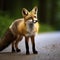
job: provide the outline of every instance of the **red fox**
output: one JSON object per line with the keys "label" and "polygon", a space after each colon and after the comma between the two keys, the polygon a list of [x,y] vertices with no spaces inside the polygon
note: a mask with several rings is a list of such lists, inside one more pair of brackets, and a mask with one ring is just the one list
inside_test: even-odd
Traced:
{"label": "red fox", "polygon": [[[39,27],[39,25],[37,17],[38,8],[36,6],[32,9],[33,10],[29,12],[27,9],[23,8],[22,10],[22,14],[23,18],[19,19],[17,19],[14,21],[12,23],[9,27],[4,36],[0,41],[0,51],[7,47],[11,42],[12,44],[12,52],[16,52],[14,51],[18,52],[21,50],[18,48],[18,44],[20,40],[21,41],[24,35],[25,39],[26,50],[26,54],[30,54],[29,51],[29,45],[28,47],[29,38],[31,38],[32,46],[32,50],[34,54],[37,54],[38,53],[35,48],[35,40],[34,42],[35,35],[38,31]],[[17,49],[14,49],[14,45],[15,47]]]}

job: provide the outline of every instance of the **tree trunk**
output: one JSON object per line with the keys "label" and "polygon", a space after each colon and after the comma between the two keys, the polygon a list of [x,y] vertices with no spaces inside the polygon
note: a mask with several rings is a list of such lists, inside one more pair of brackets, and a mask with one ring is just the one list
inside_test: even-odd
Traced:
{"label": "tree trunk", "polygon": [[51,8],[51,16],[50,25],[54,25],[55,24],[55,20],[56,8],[56,0],[51,0],[51,5],[52,3]]}
{"label": "tree trunk", "polygon": [[46,21],[46,6],[47,8],[46,4],[47,6],[47,1],[45,0],[40,0],[39,3],[39,11],[38,16],[39,14],[39,20],[43,23],[47,22]]}

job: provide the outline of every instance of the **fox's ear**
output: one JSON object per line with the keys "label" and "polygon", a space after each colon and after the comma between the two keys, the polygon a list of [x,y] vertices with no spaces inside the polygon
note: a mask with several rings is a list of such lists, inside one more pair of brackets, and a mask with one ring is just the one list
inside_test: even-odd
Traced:
{"label": "fox's ear", "polygon": [[38,7],[36,6],[31,10],[35,13],[33,14],[37,14],[38,10]]}
{"label": "fox's ear", "polygon": [[27,9],[23,8],[22,10],[22,14],[24,17],[28,15],[28,13],[29,13]]}

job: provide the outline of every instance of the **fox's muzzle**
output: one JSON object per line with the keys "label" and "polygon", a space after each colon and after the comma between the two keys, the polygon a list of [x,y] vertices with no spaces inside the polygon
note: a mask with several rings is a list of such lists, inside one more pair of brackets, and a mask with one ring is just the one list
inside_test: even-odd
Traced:
{"label": "fox's muzzle", "polygon": [[33,24],[34,23],[38,22],[38,20],[32,20]]}

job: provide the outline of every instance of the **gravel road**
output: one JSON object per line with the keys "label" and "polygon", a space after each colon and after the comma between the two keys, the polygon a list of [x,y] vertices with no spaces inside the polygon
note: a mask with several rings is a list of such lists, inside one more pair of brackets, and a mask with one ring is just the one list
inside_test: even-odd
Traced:
{"label": "gravel road", "polygon": [[49,32],[47,33],[41,33],[37,35],[36,34],[35,40],[36,48],[38,52],[38,54],[33,54],[32,51],[31,47],[32,48],[30,39],[29,41],[30,55],[26,55],[25,53],[26,49],[25,51],[25,46],[24,37],[23,40],[21,42],[20,41],[18,46],[21,50],[21,52],[17,53],[11,53],[11,45],[5,49],[1,52],[0,53],[0,60],[60,60],[60,32]]}

